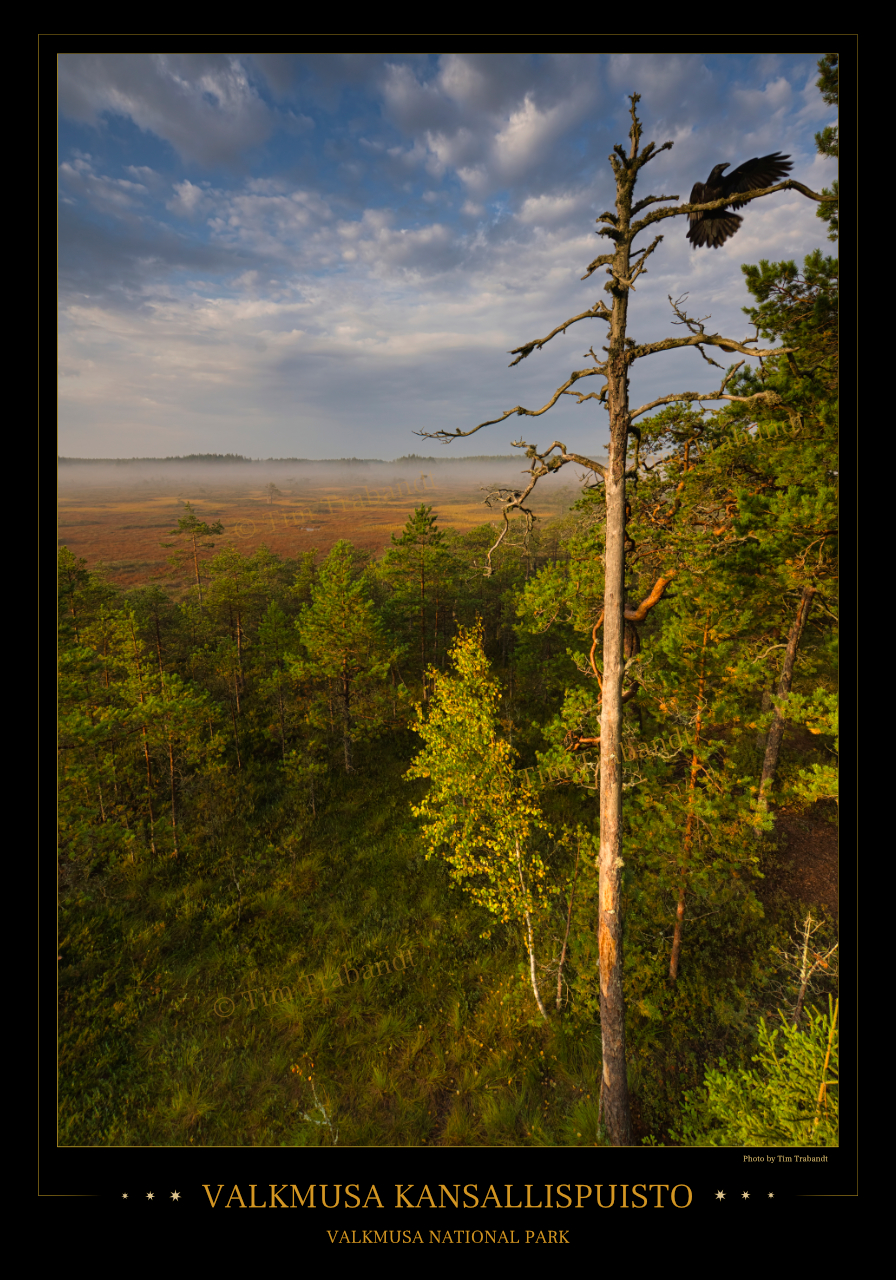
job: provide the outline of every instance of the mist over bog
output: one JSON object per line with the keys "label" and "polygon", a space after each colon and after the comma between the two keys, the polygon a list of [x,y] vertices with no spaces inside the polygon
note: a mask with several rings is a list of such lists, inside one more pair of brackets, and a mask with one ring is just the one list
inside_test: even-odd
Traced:
{"label": "mist over bog", "polygon": [[[441,528],[464,532],[487,523],[499,527],[500,511],[484,502],[490,485],[525,488],[527,461],[520,455],[485,457],[406,457],[391,461],[372,459],[309,460],[185,459],[60,459],[58,469],[58,540],[92,568],[101,568],[118,586],[129,587],[155,579],[173,591],[181,583],[166,578],[166,550],[161,546],[189,504],[198,518],[210,524],[220,521],[225,530],[215,541],[216,550],[232,545],[249,555],[263,544],[280,556],[293,557],[315,549],[322,558],[340,538],[379,557],[417,505],[431,506]],[[565,513],[595,476],[571,465],[540,479],[528,502],[541,521]]]}

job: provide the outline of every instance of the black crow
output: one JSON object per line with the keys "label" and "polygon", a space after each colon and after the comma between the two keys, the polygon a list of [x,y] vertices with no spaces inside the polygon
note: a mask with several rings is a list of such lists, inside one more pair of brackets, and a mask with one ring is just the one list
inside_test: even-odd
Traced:
{"label": "black crow", "polygon": [[[785,178],[792,167],[789,157],[777,152],[766,156],[754,158],[741,165],[727,176],[723,175],[729,164],[716,164],[705,183],[694,184],[689,203],[703,203],[772,186]],[[738,230],[743,219],[724,206],[712,211],[689,214],[689,227],[687,235],[693,247],[704,246],[717,248]],[[742,208],[743,201],[731,200],[731,209]]]}

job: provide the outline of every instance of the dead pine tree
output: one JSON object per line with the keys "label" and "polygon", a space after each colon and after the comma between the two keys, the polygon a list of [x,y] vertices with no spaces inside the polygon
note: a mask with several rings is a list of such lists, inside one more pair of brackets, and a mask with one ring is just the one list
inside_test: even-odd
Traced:
{"label": "dead pine tree", "polygon": [[[641,95],[631,94],[630,150],[617,144],[609,157],[616,183],[615,210],[600,214],[598,235],[612,241],[613,250],[594,259],[582,279],[588,279],[600,266],[606,268],[608,304],[602,300],[556,326],[550,333],[514,349],[511,367],[581,320],[599,320],[608,326],[603,359],[590,350],[593,366],[574,371],[541,408],[529,409],[519,405],[467,431],[417,432],[422,436],[446,440],[469,435],[514,415],[537,417],[549,410],[563,395],[575,395],[579,404],[593,399],[608,410],[610,438],[607,465],[572,452],[556,439],[545,451],[520,439],[512,444],[526,450],[528,483],[524,489],[493,488],[489,501],[502,512],[503,527],[487,557],[486,574],[491,573],[491,556],[508,534],[510,513],[520,512],[529,531],[536,516],[526,502],[540,478],[572,462],[601,478],[605,495],[605,585],[603,605],[603,667],[600,709],[600,824],[598,932],[602,1047],[602,1109],[607,1132],[612,1145],[630,1145],[633,1139],[626,1069],[622,951],[621,885],[622,851],[622,761],[620,751],[623,703],[637,692],[635,685],[623,691],[625,623],[628,618],[639,621],[659,602],[674,569],[666,569],[638,610],[626,610],[624,598],[626,479],[638,475],[640,434],[634,420],[657,407],[675,402],[726,400],[763,400],[764,392],[745,398],[728,394],[725,389],[744,361],[724,372],[719,389],[710,393],[674,392],[633,409],[629,405],[629,370],[636,361],[675,348],[696,347],[710,364],[723,369],[705,353],[708,347],[764,359],[793,349],[759,350],[738,339],[705,332],[701,321],[690,319],[672,302],[677,321],[690,331],[689,336],[636,344],[628,335],[629,294],[663,237],[657,235],[649,245],[634,250],[634,239],[660,220],[723,208],[726,198],[700,204],[682,203],[644,211],[680,196],[650,196],[634,201],[635,186],[642,168],[674,145],[668,141],[657,148],[653,141],[641,148],[642,128],[635,109]],[[820,203],[826,200],[791,178],[772,186],[737,196],[741,204],[785,190],[797,190]],[[599,390],[587,393],[576,385],[593,376],[602,380]],[[629,468],[627,449],[630,436],[635,442],[633,466]]]}
{"label": "dead pine tree", "polygon": [[821,968],[827,971],[829,976],[837,973],[835,957],[839,944],[835,943],[822,952],[816,950],[812,939],[824,926],[824,921],[814,921],[810,910],[801,924],[799,937],[788,939],[795,948],[792,953],[782,948],[775,948],[786,977],[786,987],[781,991],[791,988],[797,992],[790,1015],[793,1027],[798,1028],[807,993],[812,990],[814,977]]}

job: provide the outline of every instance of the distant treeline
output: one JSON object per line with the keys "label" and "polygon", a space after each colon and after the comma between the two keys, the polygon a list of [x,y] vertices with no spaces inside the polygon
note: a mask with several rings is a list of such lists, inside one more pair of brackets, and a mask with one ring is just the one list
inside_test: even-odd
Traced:
{"label": "distant treeline", "polygon": [[352,466],[391,465],[398,463],[417,463],[500,462],[518,459],[519,455],[478,455],[429,457],[411,454],[393,460],[348,458],[315,459],[291,457],[255,459],[235,454],[192,454],[184,456],[116,458],[88,458],[58,457],[58,464],[87,464],[128,465],[134,463],[194,462],[209,463],[260,463],[307,464]]}

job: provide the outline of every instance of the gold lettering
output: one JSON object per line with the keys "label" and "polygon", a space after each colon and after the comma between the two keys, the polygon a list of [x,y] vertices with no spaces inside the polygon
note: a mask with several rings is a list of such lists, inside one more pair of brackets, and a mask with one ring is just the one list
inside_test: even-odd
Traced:
{"label": "gold lettering", "polygon": [[211,1204],[214,1209],[217,1200],[223,1187],[223,1184],[219,1184],[218,1190],[214,1199],[212,1199],[208,1184],[203,1184]]}
{"label": "gold lettering", "polygon": [[[582,1202],[583,1198],[587,1198],[591,1195],[591,1189],[590,1185],[584,1184],[576,1184],[577,1186],[578,1198],[576,1207],[578,1208],[582,1207]],[[583,1188],[586,1192],[585,1196],[583,1197]]]}
{"label": "gold lettering", "polygon": [[[690,1187],[685,1184],[678,1184],[674,1187],[673,1187],[670,1193],[672,1201],[674,1207],[687,1207],[691,1204],[692,1198],[692,1193]],[[680,1187],[683,1187],[688,1193],[688,1201],[683,1205],[679,1206],[675,1198],[675,1193]]]}
{"label": "gold lettering", "polygon": [[229,1208],[234,1196],[239,1199],[240,1207],[246,1207],[239,1191],[239,1187],[235,1185],[229,1201],[227,1203],[225,1207]]}
{"label": "gold lettering", "polygon": [[526,1206],[527,1208],[536,1209],[541,1209],[543,1206],[540,1202],[539,1205],[532,1205],[530,1197],[531,1189],[532,1184],[526,1184],[527,1195]]}
{"label": "gold lettering", "polygon": [[[406,1207],[411,1208],[415,1207],[406,1199],[405,1193],[402,1189],[402,1184],[396,1184],[397,1196],[396,1207],[401,1208]],[[407,1190],[410,1190],[414,1184],[407,1184]]]}
{"label": "gold lettering", "polygon": [[[271,1190],[271,1203],[270,1207],[288,1207],[280,1198],[276,1184],[270,1184]],[[285,1189],[286,1184],[282,1185],[281,1190]]]}
{"label": "gold lettering", "polygon": [[250,1203],[249,1207],[256,1208],[268,1208],[267,1204],[263,1203],[259,1205],[255,1204],[254,1197],[254,1193],[256,1184],[250,1184]]}
{"label": "gold lettering", "polygon": [[640,1205],[632,1205],[632,1207],[645,1207],[647,1203],[647,1197],[642,1192],[638,1190],[639,1186],[644,1186],[647,1184],[634,1184],[632,1187],[633,1196],[638,1196],[644,1203]]}
{"label": "gold lettering", "polygon": [[657,1202],[656,1207],[664,1207],[661,1202],[661,1193],[662,1189],[669,1189],[669,1184],[648,1184],[648,1190],[656,1188],[658,1193],[657,1196]]}
{"label": "gold lettering", "polygon": [[506,1189],[507,1193],[507,1201],[506,1208],[515,1208],[522,1207],[522,1202],[516,1205],[512,1205],[510,1202],[512,1184],[505,1184]]}

